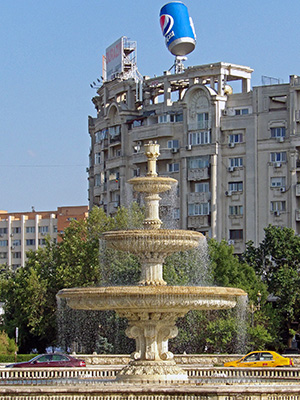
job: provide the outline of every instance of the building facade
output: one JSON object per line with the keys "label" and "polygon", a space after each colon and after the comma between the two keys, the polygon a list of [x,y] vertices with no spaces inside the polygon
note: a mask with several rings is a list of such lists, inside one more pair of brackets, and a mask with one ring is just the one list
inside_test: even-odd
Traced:
{"label": "building facade", "polygon": [[37,212],[33,210],[32,212],[9,213],[6,211],[0,211],[0,264],[5,264],[10,266],[14,269],[24,266],[26,261],[26,252],[29,250],[36,250],[46,244],[46,238],[48,237],[52,240],[57,241],[61,240],[59,234],[63,234],[64,230],[70,223],[72,219],[80,220],[86,218],[88,214],[88,206],[72,206],[70,207],[58,207],[56,211]]}
{"label": "building facade", "polygon": [[248,67],[220,62],[213,64],[189,67],[181,73],[173,74],[168,71],[159,77],[144,77],[142,85],[136,83],[134,79],[126,79],[121,75],[102,84],[93,100],[97,113],[97,117],[89,117],[89,132],[91,140],[89,173],[89,206],[103,207],[108,214],[114,214],[120,205],[128,205],[133,199],[140,200],[127,183],[129,178],[146,174],[146,158],[143,151],[144,144],[151,140],[160,143],[160,156],[158,162],[158,173],[162,176],[171,176],[178,180],[177,190],[172,196],[168,195],[162,199],[161,210],[169,219],[177,220],[179,228],[196,230],[218,240],[225,239],[234,246],[236,254],[245,250],[245,243],[251,239],[257,246],[264,238],[264,228],[270,224],[290,227],[300,234],[300,77],[291,75],[289,83],[268,85],[251,88],[251,74],[253,70]]}

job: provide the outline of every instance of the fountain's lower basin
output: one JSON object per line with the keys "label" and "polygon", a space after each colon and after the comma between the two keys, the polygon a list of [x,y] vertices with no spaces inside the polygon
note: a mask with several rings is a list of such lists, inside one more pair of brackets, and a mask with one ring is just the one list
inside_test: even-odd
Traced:
{"label": "fountain's lower basin", "polygon": [[69,306],[74,309],[97,310],[114,310],[118,312],[130,313],[135,312],[174,312],[185,313],[191,310],[200,310],[225,309],[232,308],[236,305],[237,297],[247,295],[244,291],[238,288],[216,287],[186,286],[118,286],[114,287],[99,287],[79,288],[63,289],[58,293],[58,297],[62,298],[66,298]]}

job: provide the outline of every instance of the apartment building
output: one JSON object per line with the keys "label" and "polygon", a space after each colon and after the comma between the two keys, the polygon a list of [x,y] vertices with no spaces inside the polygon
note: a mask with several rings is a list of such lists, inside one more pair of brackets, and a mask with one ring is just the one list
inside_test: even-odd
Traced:
{"label": "apartment building", "polygon": [[6,264],[10,266],[14,269],[25,265],[26,257],[27,250],[36,250],[46,244],[46,238],[48,237],[52,240],[57,241],[61,240],[59,234],[63,234],[64,230],[70,223],[72,219],[80,220],[86,218],[88,214],[88,206],[72,206],[68,207],[58,207],[56,211],[49,211],[37,212],[33,209],[31,212],[9,213],[0,209],[0,264]]}
{"label": "apartment building", "polygon": [[220,62],[212,64],[188,67],[180,73],[165,72],[162,76],[150,78],[145,76],[141,84],[135,79],[119,74],[104,82],[97,90],[97,95],[92,99],[98,114],[89,118],[89,132],[91,140],[89,173],[89,206],[103,207],[108,214],[114,214],[120,205],[128,205],[133,199],[141,201],[136,193],[132,193],[127,181],[132,177],[146,174],[146,158],[143,151],[144,144],[151,140],[160,143],[160,156],[158,160],[158,173],[162,176],[171,176],[179,181],[175,196],[164,196],[160,211],[178,223],[179,228],[196,230],[218,240],[225,239],[235,247],[235,253],[241,253],[245,248],[245,243],[251,239],[257,246],[264,237],[264,228],[270,224],[290,227],[300,234],[300,77],[292,75],[286,84],[272,84],[251,88],[251,68],[244,66]]}

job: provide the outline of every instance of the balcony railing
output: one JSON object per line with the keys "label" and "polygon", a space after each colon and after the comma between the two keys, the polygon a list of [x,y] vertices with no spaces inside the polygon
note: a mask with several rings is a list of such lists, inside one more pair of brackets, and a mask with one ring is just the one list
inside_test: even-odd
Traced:
{"label": "balcony railing", "polygon": [[198,121],[200,122],[196,122],[188,124],[188,130],[207,130],[211,128],[211,126],[210,121]]}
{"label": "balcony railing", "polygon": [[209,179],[209,168],[207,167],[205,168],[201,168],[189,169],[188,172],[188,180],[191,181],[197,181],[202,180]]}

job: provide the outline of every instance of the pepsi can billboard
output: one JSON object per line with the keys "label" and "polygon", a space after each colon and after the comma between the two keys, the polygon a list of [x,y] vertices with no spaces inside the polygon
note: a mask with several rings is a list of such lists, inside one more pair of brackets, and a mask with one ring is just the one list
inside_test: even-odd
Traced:
{"label": "pepsi can billboard", "polygon": [[160,23],[163,35],[165,36],[166,45],[171,53],[176,56],[184,56],[190,53],[194,50],[196,43],[196,37],[193,22],[189,15],[187,7],[181,1],[174,1],[163,6],[160,11]]}

